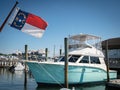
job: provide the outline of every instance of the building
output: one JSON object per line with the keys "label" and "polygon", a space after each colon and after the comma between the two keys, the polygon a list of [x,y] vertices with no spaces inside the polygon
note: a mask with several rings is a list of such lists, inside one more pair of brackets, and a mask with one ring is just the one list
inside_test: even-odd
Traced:
{"label": "building", "polygon": [[[102,41],[102,49],[103,49],[103,51],[105,53],[105,50],[106,50],[106,41],[107,41],[108,44],[108,58],[109,58],[109,66],[111,69],[120,69],[120,37],[116,38],[107,39],[107,40]],[[105,57],[106,58],[106,57]],[[105,60],[106,60],[106,59]]]}

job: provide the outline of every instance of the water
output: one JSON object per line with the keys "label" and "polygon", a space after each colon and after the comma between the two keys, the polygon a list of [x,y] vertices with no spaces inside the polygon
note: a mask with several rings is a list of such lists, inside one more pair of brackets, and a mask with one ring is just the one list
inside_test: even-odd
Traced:
{"label": "water", "polygon": [[[0,68],[0,90],[61,90],[59,89],[63,87],[48,87],[46,86],[42,87],[40,86],[38,87],[34,79],[30,73],[27,73],[27,84],[28,85],[24,86],[24,71],[17,71],[13,72],[13,73],[9,71],[6,69]],[[75,90],[106,90],[105,87],[105,85],[104,84],[101,84],[97,85],[85,85],[75,86]],[[69,88],[72,89],[72,87]]]}

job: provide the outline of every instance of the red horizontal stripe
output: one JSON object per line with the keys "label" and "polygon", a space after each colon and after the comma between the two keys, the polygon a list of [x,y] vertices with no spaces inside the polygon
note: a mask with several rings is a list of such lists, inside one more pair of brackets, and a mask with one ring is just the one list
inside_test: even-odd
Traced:
{"label": "red horizontal stripe", "polygon": [[26,20],[26,24],[27,23],[31,25],[39,28],[45,30],[47,26],[47,23],[41,18],[35,15],[31,14],[29,14]]}

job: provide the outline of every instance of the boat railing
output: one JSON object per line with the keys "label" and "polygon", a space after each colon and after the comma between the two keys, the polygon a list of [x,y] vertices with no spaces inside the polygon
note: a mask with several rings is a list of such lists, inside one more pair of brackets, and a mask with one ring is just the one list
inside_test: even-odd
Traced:
{"label": "boat railing", "polygon": [[90,48],[95,47],[97,49],[102,50],[101,43],[101,38],[99,37],[86,34],[81,34],[79,35],[69,36],[69,49],[71,50],[79,48],[85,48],[89,47]]}
{"label": "boat railing", "polygon": [[70,44],[69,47],[69,49],[75,48],[73,49],[82,48],[88,48],[86,47],[92,48],[92,46],[85,44]]}

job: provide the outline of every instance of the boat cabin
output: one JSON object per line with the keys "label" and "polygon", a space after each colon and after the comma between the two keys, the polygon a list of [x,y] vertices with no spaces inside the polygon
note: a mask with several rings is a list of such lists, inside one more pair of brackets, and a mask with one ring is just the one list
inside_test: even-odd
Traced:
{"label": "boat cabin", "polygon": [[[100,44],[100,40],[97,40],[102,38],[96,36],[84,34],[79,34],[81,35],[77,35],[69,37],[69,46],[68,44],[69,49],[68,58],[68,62],[76,63],[89,64],[100,64],[98,65],[103,64],[105,64],[104,60],[104,56],[102,51],[100,47],[101,47]],[[65,61],[65,57],[64,56],[62,57],[57,61],[61,62]],[[90,41],[92,40],[93,42]],[[99,42],[94,42],[97,41]]]}

